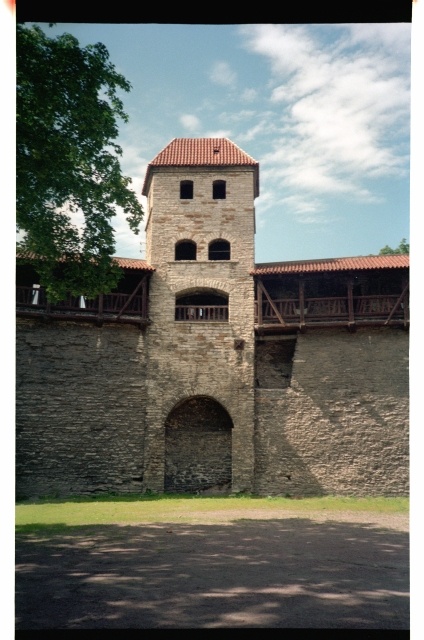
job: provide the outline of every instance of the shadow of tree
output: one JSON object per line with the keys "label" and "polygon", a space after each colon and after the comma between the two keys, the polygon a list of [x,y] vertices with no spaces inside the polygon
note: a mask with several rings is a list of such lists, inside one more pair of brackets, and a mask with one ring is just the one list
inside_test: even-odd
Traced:
{"label": "shadow of tree", "polygon": [[327,521],[321,524],[305,518],[265,520],[239,520],[223,525],[156,524],[127,526],[112,525],[71,527],[60,534],[46,527],[35,533],[19,526],[16,541],[16,630],[37,629],[116,629],[236,628],[409,629],[409,533],[374,527],[370,525]]}

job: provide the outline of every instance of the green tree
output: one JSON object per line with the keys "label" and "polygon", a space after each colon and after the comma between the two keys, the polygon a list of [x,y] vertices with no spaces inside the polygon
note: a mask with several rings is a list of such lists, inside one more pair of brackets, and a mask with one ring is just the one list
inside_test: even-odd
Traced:
{"label": "green tree", "polygon": [[392,255],[405,254],[409,254],[410,248],[409,244],[405,238],[403,238],[397,248],[393,249],[387,245],[380,250],[379,255]]}
{"label": "green tree", "polygon": [[[17,24],[17,229],[25,238],[18,243],[18,253],[31,256],[50,301],[61,299],[67,291],[92,297],[115,288],[121,273],[114,261],[115,239],[111,221],[120,206],[126,215],[130,227],[137,235],[144,210],[130,186],[131,179],[122,175],[119,160],[123,150],[115,143],[118,133],[117,119],[128,120],[118,93],[132,89],[130,83],[114,69],[105,46],[99,43],[82,48],[76,38],[68,33],[51,39],[37,26]],[[72,214],[83,213],[84,223],[80,229],[72,221]]]}

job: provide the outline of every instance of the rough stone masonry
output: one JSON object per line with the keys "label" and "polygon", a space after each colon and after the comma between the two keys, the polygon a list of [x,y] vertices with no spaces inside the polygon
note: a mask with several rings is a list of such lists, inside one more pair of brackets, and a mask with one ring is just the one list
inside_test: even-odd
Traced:
{"label": "rough stone masonry", "polygon": [[[16,451],[16,496],[91,494],[99,492],[134,493],[149,491],[208,492],[253,492],[260,495],[407,495],[409,487],[408,384],[408,332],[392,327],[364,327],[351,334],[345,328],[317,329],[292,335],[254,336],[254,283],[250,272],[254,266],[255,200],[258,194],[257,163],[227,140],[214,140],[210,153],[206,138],[190,146],[176,139],[149,166],[144,188],[148,201],[146,229],[148,263],[155,268],[149,287],[149,325],[143,332],[136,326],[106,323],[99,327],[91,323],[17,318]],[[191,300],[196,314],[206,313],[207,299],[227,314],[217,321],[178,321],[175,308],[179,301]],[[224,260],[211,259],[209,249],[217,241],[230,249]],[[195,250],[195,259],[176,259],[180,242]],[[220,165],[215,156],[221,152],[223,160]],[[222,190],[214,197],[217,182]]]}

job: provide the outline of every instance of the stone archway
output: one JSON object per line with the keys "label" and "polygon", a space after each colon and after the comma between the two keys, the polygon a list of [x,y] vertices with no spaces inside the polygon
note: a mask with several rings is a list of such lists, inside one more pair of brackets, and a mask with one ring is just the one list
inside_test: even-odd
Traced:
{"label": "stone archway", "polygon": [[195,396],[176,405],[170,413],[165,423],[165,492],[174,493],[191,493],[209,490],[214,491],[225,491],[231,489],[232,461],[232,421],[227,411],[214,399],[204,396]]}

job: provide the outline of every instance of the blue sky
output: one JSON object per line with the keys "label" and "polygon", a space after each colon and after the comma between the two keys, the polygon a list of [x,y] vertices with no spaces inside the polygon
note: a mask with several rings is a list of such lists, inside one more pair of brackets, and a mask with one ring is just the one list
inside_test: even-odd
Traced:
{"label": "blue sky", "polygon": [[[119,142],[123,149],[121,164],[124,174],[132,177],[134,190],[139,194],[148,162],[175,137],[227,137],[260,162],[260,195],[256,202],[256,262],[263,262],[375,254],[387,244],[395,248],[404,237],[409,240],[409,171],[410,55],[411,23],[309,25],[305,24],[186,25],[170,24],[57,24],[53,28],[40,24],[52,37],[66,31],[76,36],[82,46],[100,41],[105,44],[115,67],[132,83],[132,92],[122,95],[130,123],[121,123]],[[116,256],[144,257],[144,223],[139,237],[131,233],[121,213],[116,217]]]}

